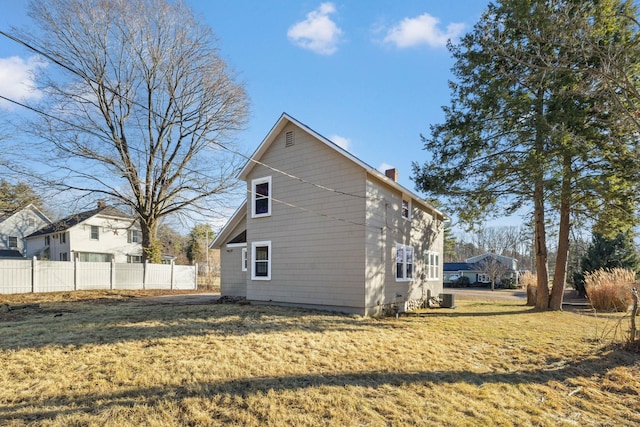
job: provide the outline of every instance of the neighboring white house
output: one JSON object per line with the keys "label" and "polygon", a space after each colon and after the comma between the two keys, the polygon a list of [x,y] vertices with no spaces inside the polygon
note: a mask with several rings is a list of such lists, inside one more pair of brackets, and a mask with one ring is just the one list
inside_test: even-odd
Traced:
{"label": "neighboring white house", "polygon": [[442,292],[443,213],[398,183],[395,168],[381,173],[287,114],[283,114],[257,149],[238,176],[247,183],[248,199],[235,213],[213,242],[211,247],[221,249],[221,295],[246,297],[249,301],[334,310],[372,316],[394,305],[403,310],[424,302],[430,296]]}
{"label": "neighboring white house", "polygon": [[30,204],[25,207],[11,212],[0,212],[0,258],[14,258],[25,257],[25,249],[26,237],[42,227],[52,223],[34,204]]}
{"label": "neighboring white house", "polygon": [[117,209],[99,202],[96,209],[75,214],[56,222],[33,233],[27,237],[27,256],[58,261],[70,261],[76,259],[80,261],[103,262],[114,261],[119,263],[134,262],[142,262],[142,236],[136,220]]}

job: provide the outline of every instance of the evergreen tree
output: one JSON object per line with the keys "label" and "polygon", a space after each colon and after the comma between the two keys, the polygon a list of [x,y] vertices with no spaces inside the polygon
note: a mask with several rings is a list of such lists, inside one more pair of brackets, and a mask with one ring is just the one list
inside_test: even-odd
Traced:
{"label": "evergreen tree", "polygon": [[[605,44],[616,48],[621,54],[617,66],[626,67],[630,76],[638,75],[632,61],[637,51],[623,52],[616,43],[625,44],[636,36],[630,21],[620,18],[620,11],[635,17],[631,2],[614,0],[590,1],[564,0],[504,0],[490,5],[472,32],[464,37],[459,46],[449,46],[456,61],[453,70],[458,81],[451,83],[452,105],[444,108],[446,122],[431,127],[431,136],[422,139],[432,158],[422,166],[414,163],[414,179],[418,188],[425,192],[450,198],[450,207],[466,222],[475,222],[490,213],[510,213],[523,206],[533,206],[535,256],[538,281],[536,308],[561,309],[568,255],[571,217],[589,216],[595,211],[616,212],[619,223],[615,226],[627,226],[635,220],[632,207],[638,196],[637,180],[636,143],[628,121],[617,119],[631,106],[619,102],[599,74],[589,71],[599,66],[598,58],[589,56],[582,44]],[[549,216],[559,219],[559,237],[553,289],[550,296],[548,285],[546,226]],[[599,223],[602,228],[613,228],[609,222]]]}

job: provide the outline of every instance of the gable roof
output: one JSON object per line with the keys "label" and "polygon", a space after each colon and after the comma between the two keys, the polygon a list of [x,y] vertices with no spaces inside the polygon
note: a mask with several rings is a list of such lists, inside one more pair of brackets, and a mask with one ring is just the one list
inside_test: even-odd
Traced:
{"label": "gable roof", "polygon": [[[246,216],[247,208],[247,201],[246,198],[243,202],[236,210],[221,230],[210,244],[210,249],[220,248],[227,239],[231,237],[230,234]],[[246,243],[246,228],[244,231],[244,239]],[[240,240],[241,235],[235,236],[233,238],[234,241],[238,237]]]}
{"label": "gable roof", "polygon": [[476,271],[481,268],[476,264],[464,262],[444,262],[443,265],[443,271],[447,272],[470,271]]}
{"label": "gable roof", "polygon": [[16,209],[12,211],[6,211],[0,212],[0,223],[4,222],[13,216],[25,210],[30,209],[48,223],[52,223],[47,216],[38,208],[32,203],[30,203],[23,207]]}
{"label": "gable roof", "polygon": [[103,216],[107,216],[126,219],[132,219],[132,217],[113,207],[109,206],[103,206],[105,207],[100,207],[87,211],[71,215],[47,226],[46,226],[26,237],[32,237],[65,231],[76,225],[81,223],[99,214]]}
{"label": "gable roof", "polygon": [[[384,182],[402,193],[407,195],[435,214],[440,216],[444,219],[448,218],[445,214],[441,212],[432,205],[381,172],[361,160],[304,124],[284,112],[252,155],[238,175],[239,178],[245,181],[251,170],[258,164],[260,159],[273,143],[277,137],[287,124],[291,123],[312,136],[330,148],[351,161],[356,165],[365,170],[369,174]],[[266,166],[277,172],[282,172],[268,166]]]}

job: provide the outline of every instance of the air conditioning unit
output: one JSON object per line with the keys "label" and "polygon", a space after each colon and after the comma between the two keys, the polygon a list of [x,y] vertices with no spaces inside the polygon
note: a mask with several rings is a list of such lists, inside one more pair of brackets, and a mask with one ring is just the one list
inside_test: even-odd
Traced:
{"label": "air conditioning unit", "polygon": [[441,307],[446,308],[454,308],[455,304],[455,301],[454,294],[439,294],[440,304]]}

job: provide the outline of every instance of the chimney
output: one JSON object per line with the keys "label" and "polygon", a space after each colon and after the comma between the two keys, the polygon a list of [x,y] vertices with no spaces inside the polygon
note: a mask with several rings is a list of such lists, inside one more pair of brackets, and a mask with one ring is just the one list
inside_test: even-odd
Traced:
{"label": "chimney", "polygon": [[385,171],[385,175],[389,178],[396,182],[398,181],[398,172],[396,168],[391,168],[393,169],[388,169]]}
{"label": "chimney", "polygon": [[97,208],[100,209],[104,209],[106,207],[106,203],[104,199],[99,199],[97,203]]}

